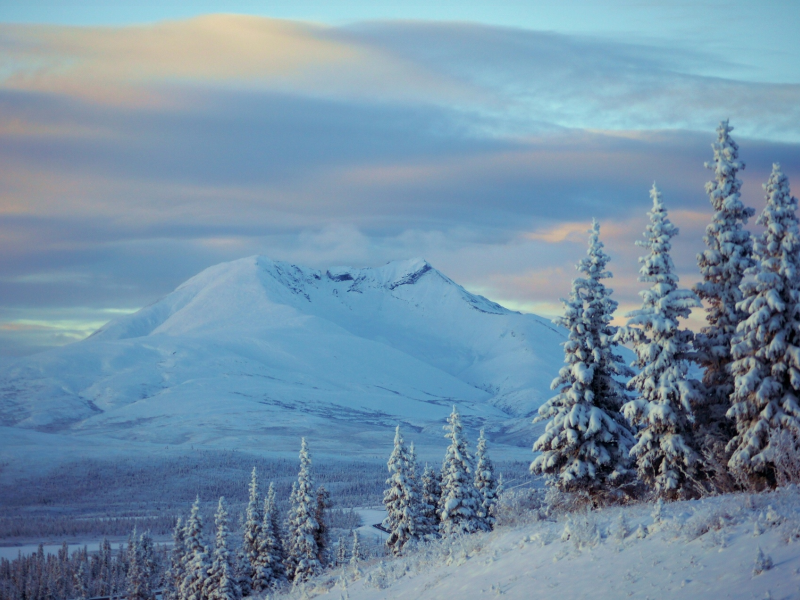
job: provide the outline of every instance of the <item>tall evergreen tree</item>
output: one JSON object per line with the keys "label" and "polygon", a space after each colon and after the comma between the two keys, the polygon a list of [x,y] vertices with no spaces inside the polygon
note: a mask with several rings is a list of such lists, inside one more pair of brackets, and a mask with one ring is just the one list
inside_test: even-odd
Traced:
{"label": "tall evergreen tree", "polygon": [[205,593],[208,600],[239,600],[241,596],[241,591],[235,579],[234,559],[228,547],[229,530],[228,525],[228,515],[225,504],[224,497],[220,497],[215,517],[216,535],[212,561],[205,584]]}
{"label": "tall evergreen tree", "polygon": [[730,458],[729,468],[745,477],[765,480],[767,484],[775,484],[775,464],[770,455],[770,433],[782,430],[787,431],[800,440],[800,407],[797,400],[800,387],[800,232],[798,228],[797,199],[791,196],[787,177],[781,172],[780,165],[775,164],[765,188],[767,203],[757,222],[766,229],[756,240],[754,248],[755,266],[750,272],[755,275],[755,281],[743,285],[744,297],[739,306],[748,316],[740,325],[734,338],[732,371],[735,376],[733,404],[727,414],[735,421],[736,435],[729,443]]}
{"label": "tall evergreen tree", "polygon": [[496,502],[497,498],[497,483],[494,472],[494,466],[487,453],[487,441],[485,435],[484,429],[481,428],[476,451],[475,486],[479,493],[481,498],[481,505],[478,517],[483,523],[483,528],[488,529],[493,529],[495,520],[492,509]]}
{"label": "tall evergreen tree", "polygon": [[305,438],[301,441],[300,462],[300,468],[297,481],[293,488],[291,500],[292,504],[288,526],[289,538],[287,553],[287,573],[293,581],[304,581],[320,572],[321,566],[318,557],[318,548],[316,540],[319,529],[319,525],[314,516],[315,508],[315,500],[311,467],[311,458]]}
{"label": "tall evergreen tree", "polygon": [[184,576],[184,558],[186,551],[184,533],[184,527],[182,517],[178,517],[173,533],[173,545],[170,554],[171,559],[170,566],[165,576],[165,581],[163,593],[164,600],[181,600],[180,593]]}
{"label": "tall evergreen tree", "polygon": [[729,134],[733,129],[725,119],[717,129],[718,139],[713,145],[714,161],[705,165],[714,172],[714,180],[705,185],[715,215],[707,228],[704,239],[707,249],[696,256],[703,280],[694,287],[694,292],[707,303],[706,318],[707,324],[696,337],[694,343],[699,363],[704,369],[704,399],[696,408],[695,428],[699,437],[708,442],[727,442],[733,435],[732,423],[724,416],[731,404],[731,398],[734,388],[734,378],[730,370],[732,360],[731,345],[737,326],[745,317],[744,312],[737,306],[743,298],[740,287],[746,271],[753,266],[751,235],[744,227],[755,210],[745,206],[740,197],[741,183],[736,174],[746,166],[739,159],[739,147]]}
{"label": "tall evergreen tree", "polygon": [[607,492],[610,487],[620,482],[628,474],[629,452],[635,441],[619,411],[627,398],[623,387],[615,378],[634,375],[617,353],[616,328],[610,324],[618,304],[611,297],[612,291],[601,282],[613,276],[606,266],[610,260],[599,240],[599,223],[593,221],[587,254],[575,267],[584,276],[574,279],[568,301],[564,299],[565,315],[555,321],[569,330],[568,339],[564,344],[565,365],[550,386],[560,392],[542,406],[534,422],[548,420],[545,431],[534,444],[533,450],[541,452],[531,464],[531,472],[548,475],[548,483],[565,491],[584,490],[594,494]]}
{"label": "tall evergreen tree", "polygon": [[455,406],[448,419],[446,436],[451,442],[447,449],[443,465],[440,523],[440,531],[443,536],[448,536],[475,532],[485,528],[478,516],[481,503],[480,495],[474,485],[473,464],[459,414]]}
{"label": "tall evergreen tree", "polygon": [[694,449],[692,436],[693,406],[701,398],[699,382],[688,378],[688,358],[691,354],[693,334],[689,330],[681,328],[677,318],[688,318],[692,308],[700,305],[693,291],[677,287],[679,282],[670,254],[671,239],[680,232],[669,220],[660,193],[654,185],[651,191],[653,207],[649,213],[650,221],[644,234],[645,240],[636,244],[647,248],[648,254],[640,259],[639,281],[651,283],[650,289],[639,292],[643,299],[642,308],[628,314],[629,319],[626,327],[620,330],[618,339],[633,342],[636,359],[634,363],[640,370],[629,382],[628,387],[637,392],[637,398],[623,405],[623,412],[629,421],[640,428],[636,445],[631,450],[631,456],[636,460],[639,477],[653,488],[658,496],[676,497],[685,493],[688,478],[696,468],[698,456]]}
{"label": "tall evergreen tree", "polygon": [[261,510],[256,468],[253,467],[249,489],[249,496],[245,516],[245,521],[243,529],[243,538],[242,551],[246,559],[244,572],[240,576],[240,585],[244,594],[249,595],[250,591],[260,591],[263,582],[258,580],[257,567],[259,548],[259,539],[261,535],[261,525],[263,518]]}
{"label": "tall evergreen tree", "polygon": [[387,463],[387,467],[390,474],[385,483],[387,487],[384,492],[383,502],[387,512],[383,525],[390,533],[386,541],[387,547],[396,555],[400,555],[407,544],[418,537],[416,529],[418,521],[418,502],[410,475],[410,458],[398,424],[395,434],[393,450]]}
{"label": "tall evergreen tree", "polygon": [[432,468],[426,464],[421,481],[421,502],[419,511],[422,525],[420,529],[420,536],[425,537],[437,536],[439,528],[439,511],[437,510],[441,496],[441,486],[439,474]]}
{"label": "tall evergreen tree", "polygon": [[200,513],[200,502],[198,497],[193,505],[186,523],[184,536],[186,549],[186,559],[184,563],[185,574],[181,589],[181,600],[207,600],[205,592],[205,583],[210,565],[208,550],[203,540],[203,525]]}

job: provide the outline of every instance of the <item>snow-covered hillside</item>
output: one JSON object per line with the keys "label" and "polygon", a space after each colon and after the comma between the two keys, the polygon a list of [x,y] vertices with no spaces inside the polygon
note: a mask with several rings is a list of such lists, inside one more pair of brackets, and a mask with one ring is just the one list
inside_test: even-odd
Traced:
{"label": "snow-covered hillside", "polygon": [[394,598],[425,599],[457,598],[463,600],[499,597],[511,599],[611,599],[624,598],[653,599],[762,598],[791,599],[800,597],[800,505],[796,486],[770,493],[726,495],[699,501],[674,502],[663,506],[659,516],[653,504],[606,508],[598,512],[578,513],[548,518],[524,526],[502,527],[491,533],[466,536],[452,541],[437,541],[406,557],[363,564],[358,574],[350,568],[314,580],[305,588],[287,594],[292,598],[374,600]]}
{"label": "snow-covered hillside", "polygon": [[254,256],[206,269],[154,304],[110,323],[84,341],[17,361],[1,370],[0,424],[7,430],[53,433],[84,441],[91,438],[161,445],[213,445],[221,447],[295,451],[301,434],[310,436],[317,451],[377,454],[391,442],[391,430],[399,421],[420,445],[444,446],[441,427],[454,402],[458,404],[469,428],[485,424],[495,444],[528,452],[533,439],[529,417],[549,395],[549,384],[562,364],[563,333],[545,319],[513,312],[465,290],[421,259],[397,262],[373,269],[335,268],[320,271]]}

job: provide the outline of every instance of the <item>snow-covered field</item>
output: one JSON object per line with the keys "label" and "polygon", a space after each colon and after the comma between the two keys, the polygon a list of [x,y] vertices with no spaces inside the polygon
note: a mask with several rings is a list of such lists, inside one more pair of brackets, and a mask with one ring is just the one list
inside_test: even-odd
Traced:
{"label": "snow-covered field", "polygon": [[[399,598],[418,599],[456,598],[463,600],[500,596],[508,598],[652,598],[773,598],[777,599],[800,598],[800,489],[793,487],[758,495],[739,494],[663,505],[661,518],[653,517],[653,503],[562,516],[513,527],[500,527],[492,533],[469,536],[450,542],[437,542],[403,558],[365,565],[357,576],[349,569],[344,578],[340,573],[317,580],[305,590],[296,590],[293,595],[358,600]],[[754,573],[759,547],[773,565],[759,574]]]}

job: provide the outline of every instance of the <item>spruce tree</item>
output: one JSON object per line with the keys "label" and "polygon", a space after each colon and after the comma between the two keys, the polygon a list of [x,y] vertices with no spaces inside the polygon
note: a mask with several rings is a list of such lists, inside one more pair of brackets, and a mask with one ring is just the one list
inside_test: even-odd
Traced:
{"label": "spruce tree", "polygon": [[212,561],[205,584],[205,593],[208,600],[239,600],[241,596],[241,591],[235,579],[233,557],[228,547],[229,530],[228,525],[228,515],[225,504],[224,497],[220,497],[215,517],[216,535]]}
{"label": "spruce tree", "polygon": [[487,453],[487,441],[485,435],[484,429],[481,428],[476,451],[475,486],[479,493],[481,498],[481,507],[478,516],[483,523],[483,529],[492,529],[495,521],[492,510],[497,498],[497,482],[495,478],[493,464]]}
{"label": "spruce tree", "polygon": [[165,580],[163,594],[164,600],[181,600],[180,593],[184,576],[184,558],[186,551],[184,536],[184,527],[182,517],[178,517],[173,533],[173,545],[170,554],[171,559],[170,566],[165,576]]}
{"label": "spruce tree", "polygon": [[198,497],[193,505],[189,516],[187,520],[184,534],[186,549],[185,574],[181,589],[181,600],[206,600],[205,589],[205,583],[210,565],[208,550],[203,541],[203,525],[200,513],[200,502]]}
{"label": "spruce tree", "polygon": [[797,400],[800,387],[800,232],[798,228],[797,199],[791,196],[787,177],[781,172],[780,165],[775,164],[765,188],[767,203],[757,222],[766,229],[755,241],[754,251],[755,265],[751,272],[756,279],[743,285],[744,298],[739,305],[748,317],[739,325],[733,344],[733,372],[735,379],[733,403],[727,414],[735,422],[736,434],[727,447],[732,454],[728,464],[731,470],[756,484],[775,485],[775,465],[770,456],[770,433],[784,430],[800,440],[800,407]]}
{"label": "spruce tree", "polygon": [[618,339],[633,343],[636,359],[634,363],[640,370],[628,383],[628,387],[637,392],[637,397],[623,406],[623,413],[630,422],[639,428],[636,445],[631,449],[631,456],[635,459],[640,480],[653,487],[657,496],[677,497],[687,492],[687,482],[697,466],[698,456],[693,447],[692,430],[692,406],[700,400],[700,383],[688,378],[688,357],[692,354],[692,332],[681,328],[678,319],[688,317],[693,307],[699,306],[699,301],[691,290],[678,288],[679,281],[670,255],[671,239],[680,232],[669,220],[660,193],[654,185],[651,191],[653,207],[649,213],[650,221],[644,234],[645,240],[636,244],[647,248],[648,254],[640,259],[639,281],[653,284],[650,289],[639,292],[643,299],[642,308],[628,314],[629,319],[626,327],[620,330]]}
{"label": "spruce tree", "polygon": [[275,493],[274,485],[271,481],[264,505],[263,518],[257,563],[257,580],[262,583],[256,591],[267,590],[286,582],[286,576],[284,566],[285,557],[279,523],[279,516]]}
{"label": "spruce tree", "polygon": [[142,597],[147,600],[155,600],[155,594],[160,585],[160,579],[159,575],[160,567],[160,562],[156,554],[156,549],[151,535],[149,531],[144,531],[139,538],[140,566],[140,570],[143,583],[143,592]]}
{"label": "spruce tree", "polygon": [[326,512],[331,506],[329,493],[324,486],[320,485],[317,490],[314,517],[318,524],[316,536],[316,540],[318,551],[318,559],[324,568],[328,563],[328,552],[330,543],[329,536],[329,530]]}
{"label": "spruce tree", "polygon": [[565,365],[550,386],[560,392],[544,404],[534,422],[548,420],[545,431],[534,444],[533,450],[542,452],[531,464],[531,472],[548,475],[548,483],[564,491],[585,490],[591,494],[605,493],[627,475],[630,449],[634,443],[632,435],[619,411],[626,398],[624,388],[615,378],[634,375],[616,352],[616,328],[610,324],[618,304],[611,297],[612,291],[601,282],[613,276],[607,269],[609,258],[599,240],[599,224],[593,220],[587,254],[575,267],[583,275],[573,280],[569,299],[563,301],[566,314],[555,322],[568,330],[568,340],[564,343]]}
{"label": "spruce tree", "polygon": [[319,525],[314,516],[315,508],[315,498],[313,488],[313,480],[311,470],[311,458],[305,438],[301,438],[300,467],[297,481],[293,488],[291,500],[292,504],[288,526],[289,534],[287,557],[287,570],[291,579],[296,582],[302,582],[319,573],[322,567],[318,558],[318,548],[316,540],[318,535]]}
{"label": "spruce tree", "polygon": [[398,424],[395,434],[393,450],[387,463],[387,467],[390,474],[385,483],[388,487],[384,491],[383,503],[388,514],[382,525],[391,533],[385,542],[394,555],[400,555],[407,544],[418,537],[416,526],[418,522],[418,501],[410,477],[410,462],[408,453]]}
{"label": "spruce tree", "polygon": [[250,591],[259,591],[262,587],[263,582],[257,580],[256,566],[259,550],[259,540],[261,533],[261,525],[263,518],[260,511],[260,497],[258,489],[257,472],[253,466],[249,488],[249,495],[244,522],[242,551],[249,566],[239,578],[243,593],[249,595]]}
{"label": "spruce tree", "polygon": [[350,563],[352,567],[357,567],[359,562],[363,559],[363,555],[357,530],[353,530],[353,541],[351,553]]}
{"label": "spruce tree", "polygon": [[421,486],[421,502],[419,511],[422,525],[420,531],[421,537],[428,537],[437,536],[439,529],[439,513],[437,509],[441,496],[441,486],[439,474],[432,468],[427,463],[422,475]]}
{"label": "spruce tree", "polygon": [[699,364],[703,369],[704,399],[696,408],[695,428],[699,437],[709,444],[729,441],[733,434],[732,422],[724,416],[731,404],[731,398],[734,388],[734,378],[729,369],[732,361],[731,344],[738,325],[746,317],[738,306],[743,297],[740,287],[746,271],[753,266],[751,235],[744,227],[755,210],[744,205],[740,198],[741,183],[736,174],[746,166],[739,159],[739,147],[729,134],[733,129],[725,119],[717,129],[718,139],[713,145],[714,161],[705,165],[714,172],[714,180],[706,184],[706,190],[715,213],[704,238],[707,249],[696,256],[703,280],[694,287],[694,292],[707,303],[706,316],[707,324],[696,337],[694,342]]}
{"label": "spruce tree", "polygon": [[427,519],[422,513],[422,495],[421,482],[418,470],[418,465],[415,444],[411,441],[409,448],[408,476],[415,500],[414,513],[416,538],[421,539],[425,537],[430,533],[427,528]]}
{"label": "spruce tree", "polygon": [[347,548],[344,539],[340,536],[337,543],[336,561],[336,565],[339,566],[343,565],[347,563]]}
{"label": "spruce tree", "polygon": [[478,516],[482,499],[474,485],[473,465],[459,415],[455,406],[448,419],[446,436],[451,442],[447,449],[443,465],[440,523],[440,531],[443,536],[448,536],[475,532],[485,528]]}

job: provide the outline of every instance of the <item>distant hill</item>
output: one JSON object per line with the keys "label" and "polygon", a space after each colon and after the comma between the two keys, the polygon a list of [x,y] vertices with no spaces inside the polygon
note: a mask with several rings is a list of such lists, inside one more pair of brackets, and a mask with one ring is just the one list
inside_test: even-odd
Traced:
{"label": "distant hill", "polygon": [[531,415],[551,394],[548,386],[562,365],[564,332],[541,317],[511,311],[480,296],[473,295],[421,259],[395,262],[373,269],[338,267],[321,271],[255,256],[208,268],[160,300],[134,314],[112,321],[84,341],[25,358],[0,369],[0,424],[5,432],[6,450],[26,429],[40,441],[42,433],[55,434],[52,439],[105,440],[98,447],[134,445],[194,445],[295,452],[301,435],[311,436],[315,449],[340,454],[380,453],[390,442],[391,430],[400,422],[422,448],[445,445],[441,427],[453,404],[458,404],[469,430],[485,426],[494,445],[529,449],[532,443]]}

